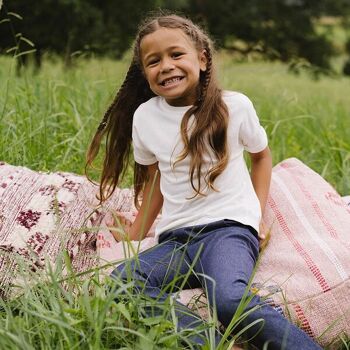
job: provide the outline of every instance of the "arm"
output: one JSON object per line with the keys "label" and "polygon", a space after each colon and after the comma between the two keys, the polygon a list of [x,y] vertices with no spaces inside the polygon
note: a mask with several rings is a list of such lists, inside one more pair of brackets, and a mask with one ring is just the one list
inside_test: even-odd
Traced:
{"label": "arm", "polygon": [[270,186],[272,167],[272,162],[271,153],[269,147],[266,147],[263,151],[256,153],[249,153],[251,158],[251,177],[254,189],[260,202],[261,210],[263,215],[266,204]]}
{"label": "arm", "polygon": [[[148,232],[161,209],[163,204],[163,197],[160,190],[160,175],[157,163],[148,166],[148,180],[145,186],[142,197],[142,204],[134,221],[131,225],[124,221],[117,215],[119,220],[127,234],[129,240],[142,240]],[[111,231],[117,241],[118,241],[124,238],[115,230],[111,229]],[[114,226],[118,226],[118,224]]]}
{"label": "arm", "polygon": [[145,186],[142,197],[142,203],[139,211],[136,217],[134,222],[130,228],[129,232],[129,236],[130,240],[142,240],[148,232],[161,209],[163,204],[163,197],[160,190],[160,174],[158,166],[158,163],[156,163],[148,166],[148,180]]}

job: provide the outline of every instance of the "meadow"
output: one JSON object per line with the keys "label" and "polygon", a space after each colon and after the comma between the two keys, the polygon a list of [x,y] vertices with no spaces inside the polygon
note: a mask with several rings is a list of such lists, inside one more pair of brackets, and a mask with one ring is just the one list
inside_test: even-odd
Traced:
{"label": "meadow", "polygon": [[[46,60],[41,70],[36,73],[29,69],[16,76],[14,61],[7,57],[0,57],[0,160],[15,165],[25,166],[37,171],[65,171],[84,174],[86,149],[104,111],[122,82],[129,60],[128,56],[118,62],[106,59],[78,59],[72,69],[64,68],[60,60]],[[138,308],[146,300],[131,294],[129,286],[117,285],[106,287],[106,282],[102,282],[98,271],[93,272],[91,279],[81,281],[74,276],[62,286],[58,281],[62,278],[59,263],[57,268],[47,272],[48,279],[23,292],[23,296],[10,302],[0,301],[0,349],[77,349],[83,347],[93,349],[179,349],[179,341],[186,341],[189,335],[184,333],[174,334],[171,321],[164,321],[164,315],[146,319],[141,317]],[[350,193],[350,79],[342,77],[321,77],[316,80],[306,73],[292,75],[282,63],[252,62],[238,62],[222,52],[218,57],[218,72],[223,89],[241,91],[250,97],[267,132],[274,164],[290,157],[296,157],[316,171],[332,184],[342,196]],[[125,291],[124,301],[116,303],[107,288],[119,288]],[[129,170],[121,186],[128,187],[132,186],[132,174]],[[163,312],[171,314],[173,309],[170,304]],[[350,345],[344,340],[344,349],[348,349]],[[209,332],[213,333],[213,326],[208,325]],[[97,169],[92,176],[98,179]],[[222,348],[227,349],[228,342]]]}
{"label": "meadow", "polygon": [[[74,69],[65,69],[60,61],[45,61],[41,71],[34,75],[29,69],[18,78],[15,73],[14,61],[9,58],[0,57],[0,160],[16,165],[27,166],[35,170],[48,171],[68,171],[80,174],[84,173],[85,155],[86,149],[102,115],[123,80],[130,57],[118,62],[102,59],[78,60]],[[274,164],[289,157],[297,157],[320,174],[328,181],[343,195],[350,193],[350,125],[350,79],[342,77],[322,77],[316,80],[306,73],[298,75],[288,73],[288,68],[280,63],[250,62],[238,63],[227,55],[221,54],[218,59],[220,83],[224,89],[241,91],[250,97],[268,134]],[[131,186],[131,176],[127,176],[121,186]]]}

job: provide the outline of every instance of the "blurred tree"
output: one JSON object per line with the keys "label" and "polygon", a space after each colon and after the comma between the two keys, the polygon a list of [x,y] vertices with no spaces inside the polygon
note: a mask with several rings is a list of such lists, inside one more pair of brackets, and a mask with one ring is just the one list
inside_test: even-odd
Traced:
{"label": "blurred tree", "polygon": [[109,54],[119,58],[128,48],[136,31],[138,22],[145,13],[154,7],[155,0],[136,0],[132,2],[120,0],[105,0],[101,3],[97,0],[44,0],[31,2],[26,0],[5,1],[0,17],[3,21],[0,25],[0,54],[14,48],[21,63],[26,63],[26,55],[19,55],[32,48],[30,42],[34,43],[36,64],[40,67],[43,50],[47,50],[62,55],[69,67],[73,55],[83,52],[93,52],[99,54]]}
{"label": "blurred tree", "polygon": [[257,51],[270,59],[278,59],[283,61],[294,62],[291,67],[297,68],[299,63],[311,64],[319,70],[328,70],[330,66],[330,59],[334,51],[331,43],[325,35],[318,33],[315,29],[315,23],[320,17],[328,14],[340,16],[344,16],[344,9],[350,7],[350,0],[247,0],[243,2],[235,0],[223,0],[216,2],[209,0],[189,0],[189,10],[192,15],[204,22],[210,32],[214,37],[220,47],[246,54]]}
{"label": "blurred tree", "polygon": [[157,4],[157,0],[135,0],[131,1],[119,0],[105,0],[102,2],[98,0],[88,0],[93,6],[101,11],[103,27],[94,43],[94,48],[101,53],[107,53],[115,57],[120,58],[124,52],[128,49],[135,36],[139,23],[144,16],[151,10],[155,8]]}
{"label": "blurred tree", "polygon": [[2,16],[9,20],[1,24],[2,28],[0,35],[0,47],[2,52],[13,47],[24,64],[27,56],[20,53],[26,52],[31,41],[34,44],[36,64],[40,67],[42,54],[44,50],[48,50],[63,55],[66,64],[69,65],[71,61],[71,54],[75,51],[83,49],[85,44],[91,42],[97,30],[101,26],[95,25],[102,22],[101,13],[90,5],[88,2],[81,0],[44,0],[32,2],[24,0],[18,0],[10,2],[5,2],[2,11]]}
{"label": "blurred tree", "polygon": [[[256,51],[268,59],[276,59],[291,63],[291,67],[295,69],[302,65],[312,65],[319,71],[330,69],[330,58],[335,52],[328,35],[317,30],[317,25],[320,18],[326,15],[337,16],[342,20],[338,22],[345,27],[349,24],[350,12],[350,0],[251,0],[242,1],[234,0],[174,0],[45,0],[38,1],[18,0],[4,0],[4,5],[0,13],[5,22],[0,23],[0,53],[13,48],[17,55],[33,50],[32,41],[36,51],[36,63],[40,66],[42,51],[47,50],[63,55],[68,66],[75,54],[90,52],[97,54],[106,54],[119,58],[130,46],[141,18],[152,9],[166,8],[188,14],[196,21],[203,24],[215,39],[219,46],[246,55]],[[25,62],[26,55],[18,56]]]}
{"label": "blurred tree", "polygon": [[346,49],[348,58],[347,59],[344,65],[343,70],[344,75],[350,76],[350,38],[349,38],[346,44]]}

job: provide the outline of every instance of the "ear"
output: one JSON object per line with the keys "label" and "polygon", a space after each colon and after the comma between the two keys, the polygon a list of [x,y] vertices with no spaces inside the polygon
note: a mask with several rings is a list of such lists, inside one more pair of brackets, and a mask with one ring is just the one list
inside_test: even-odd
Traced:
{"label": "ear", "polygon": [[200,69],[203,73],[204,72],[207,70],[207,63],[208,61],[207,56],[207,52],[205,49],[203,50],[199,53],[199,57]]}

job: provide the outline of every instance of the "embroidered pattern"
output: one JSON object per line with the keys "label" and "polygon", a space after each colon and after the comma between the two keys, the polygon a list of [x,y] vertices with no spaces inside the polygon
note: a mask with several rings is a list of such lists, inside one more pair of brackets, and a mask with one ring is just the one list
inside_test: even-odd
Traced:
{"label": "embroidered pattern", "polygon": [[37,211],[33,211],[30,209],[26,211],[21,211],[18,217],[17,216],[17,220],[20,224],[28,229],[29,229],[35,225],[38,221],[41,215],[41,213]]}

